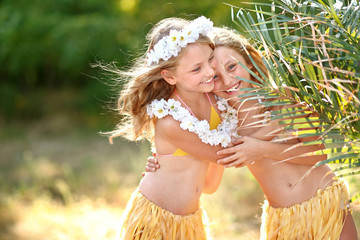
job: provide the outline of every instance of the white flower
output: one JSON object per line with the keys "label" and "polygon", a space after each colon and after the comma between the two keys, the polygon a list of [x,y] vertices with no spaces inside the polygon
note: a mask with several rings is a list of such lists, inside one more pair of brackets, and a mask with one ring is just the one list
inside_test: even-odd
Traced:
{"label": "white flower", "polygon": [[168,114],[168,109],[166,107],[166,101],[163,99],[159,100],[155,100],[155,104],[152,107],[152,112],[156,117],[161,118],[162,118]]}
{"label": "white flower", "polygon": [[157,58],[154,52],[154,50],[150,50],[149,54],[148,52],[147,55],[147,61],[148,65],[152,65],[150,64],[154,63],[158,64],[159,60],[158,56]]}
{"label": "white flower", "polygon": [[199,37],[199,30],[197,29],[187,29],[186,32],[188,40],[188,43],[192,43],[196,41]]}
{"label": "white flower", "polygon": [[224,136],[223,140],[221,142],[221,146],[225,148],[226,147],[231,143],[231,138],[230,133],[228,136]]}
{"label": "white flower", "polygon": [[148,66],[155,65],[153,64],[158,64],[160,59],[167,61],[173,56],[177,56],[181,49],[187,46],[187,44],[194,42],[198,39],[200,34],[207,35],[209,31],[211,31],[213,27],[213,22],[203,16],[194,20],[187,26],[181,31],[173,30],[170,31],[168,36],[166,36],[159,40],[154,46],[147,54],[147,62]]}
{"label": "white flower", "polygon": [[159,100],[155,100],[147,106],[147,113],[151,119],[153,117],[161,118],[167,115],[171,115],[175,120],[180,122],[180,127],[185,130],[197,134],[202,141],[207,144],[214,145],[220,145],[220,143],[222,147],[227,147],[231,142],[231,137],[237,135],[237,125],[238,121],[237,116],[237,111],[230,106],[227,101],[221,98],[216,98],[218,106],[221,105],[223,106],[224,110],[221,114],[222,122],[214,129],[210,130],[210,125],[208,121],[204,120],[199,120],[194,116],[185,108],[181,106],[181,103],[173,99],[165,100],[163,99]]}
{"label": "white flower", "polygon": [[340,10],[342,8],[343,4],[343,2],[338,0],[337,0],[335,4],[333,5],[334,9]]}
{"label": "white flower", "polygon": [[175,120],[179,121],[181,117],[185,115],[185,114],[187,114],[182,111],[183,109],[180,102],[176,101],[173,99],[169,99],[168,102],[169,114],[172,115]]}
{"label": "white flower", "polygon": [[180,36],[180,32],[176,30],[171,30],[169,34],[169,40],[168,42],[170,46],[175,45],[177,45],[179,41]]}
{"label": "white flower", "polygon": [[181,105],[181,103],[173,99],[169,99],[167,103],[167,105],[169,109],[169,113],[178,113],[176,112],[180,111]]}
{"label": "white flower", "polygon": [[189,112],[186,108],[181,107],[178,112],[175,112],[177,113],[173,115],[174,119],[179,121],[183,121],[181,120],[187,117],[186,116],[190,113]]}
{"label": "white flower", "polygon": [[218,108],[220,111],[224,111],[226,109],[224,104],[220,103],[219,105],[218,103]]}
{"label": "white flower", "polygon": [[179,35],[179,39],[178,43],[181,48],[182,48],[186,47],[189,42],[190,44],[189,39],[186,38],[186,36],[187,36],[185,32],[181,32]]}
{"label": "white flower", "polygon": [[191,132],[194,132],[195,128],[195,123],[194,119],[189,116],[190,117],[187,117],[181,122],[180,127],[185,130],[187,130]]}
{"label": "white flower", "polygon": [[217,106],[220,111],[224,111],[226,110],[226,106],[227,102],[225,99],[219,100],[221,99],[217,96],[214,97],[217,99]]}
{"label": "white flower", "polygon": [[204,120],[200,120],[202,121],[199,121],[197,125],[197,129],[199,132],[204,131],[202,132],[210,130],[210,126],[208,122],[209,121]]}

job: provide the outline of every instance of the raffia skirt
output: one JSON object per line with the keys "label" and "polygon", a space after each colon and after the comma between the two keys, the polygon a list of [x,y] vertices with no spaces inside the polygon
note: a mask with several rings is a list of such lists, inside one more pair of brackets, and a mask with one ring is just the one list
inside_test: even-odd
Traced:
{"label": "raffia skirt", "polygon": [[266,200],[263,206],[261,233],[260,240],[290,240],[310,240],[329,239],[334,240],[339,239],[343,226],[345,217],[348,212],[348,202],[349,198],[348,189],[344,181],[338,180],[325,189],[319,189],[314,197],[300,204],[285,208],[275,208],[270,206]]}
{"label": "raffia skirt", "polygon": [[119,230],[115,239],[118,240],[193,240],[203,240],[210,239],[209,234],[209,224],[206,212],[200,208],[193,213],[188,215],[176,215],[156,205],[149,200],[136,189],[133,193],[122,216]]}

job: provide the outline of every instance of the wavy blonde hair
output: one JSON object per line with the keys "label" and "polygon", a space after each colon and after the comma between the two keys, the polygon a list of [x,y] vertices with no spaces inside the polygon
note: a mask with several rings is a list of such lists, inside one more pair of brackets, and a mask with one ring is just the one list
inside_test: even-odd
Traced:
{"label": "wavy blonde hair", "polygon": [[[145,54],[138,58],[133,67],[127,71],[116,70],[112,72],[119,76],[121,82],[126,82],[119,94],[117,107],[116,111],[124,118],[114,131],[110,132],[110,143],[114,137],[123,136],[131,140],[136,140],[147,139],[151,141],[154,135],[154,123],[147,114],[146,109],[147,104],[151,103],[154,99],[168,99],[174,90],[175,86],[171,85],[164,80],[161,75],[161,71],[165,69],[171,70],[175,70],[177,66],[178,60],[182,55],[183,50],[179,52],[178,56],[173,57],[166,61],[160,60],[158,64],[154,66],[148,67],[146,63],[146,55],[154,46],[158,41],[169,34],[171,30],[181,30],[191,22],[180,18],[166,18],[157,23],[149,32],[146,37],[148,44],[148,48]],[[201,34],[195,43],[200,43],[207,44],[214,50],[214,45],[210,38]]]}

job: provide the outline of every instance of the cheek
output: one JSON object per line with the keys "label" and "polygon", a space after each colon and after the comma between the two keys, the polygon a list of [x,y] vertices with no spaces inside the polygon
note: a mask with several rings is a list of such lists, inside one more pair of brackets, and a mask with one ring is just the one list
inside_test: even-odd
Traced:
{"label": "cheek", "polygon": [[220,80],[217,80],[214,82],[214,86],[213,93],[219,96],[220,97],[225,97],[223,90],[223,85],[221,81]]}
{"label": "cheek", "polygon": [[242,68],[239,68],[238,72],[235,74],[238,76],[246,79],[250,79],[251,78],[251,74],[246,70]]}
{"label": "cheek", "polygon": [[214,83],[214,87],[213,91],[215,92],[221,90],[221,86],[223,85],[221,83],[218,78]]}

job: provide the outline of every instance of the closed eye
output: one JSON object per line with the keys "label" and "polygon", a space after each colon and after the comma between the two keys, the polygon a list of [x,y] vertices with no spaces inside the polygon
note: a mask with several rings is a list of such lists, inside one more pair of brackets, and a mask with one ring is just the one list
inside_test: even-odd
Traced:
{"label": "closed eye", "polygon": [[199,66],[200,67],[196,67],[196,68],[192,70],[192,72],[196,72],[200,71],[201,67]]}
{"label": "closed eye", "polygon": [[209,62],[212,62],[214,58],[214,55],[211,55],[209,59]]}

